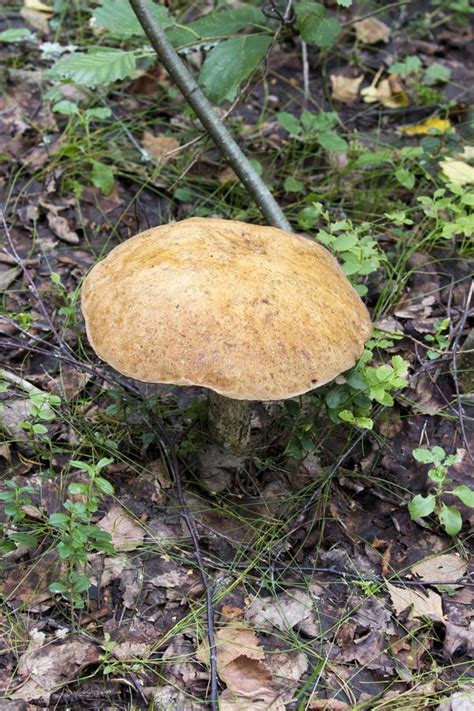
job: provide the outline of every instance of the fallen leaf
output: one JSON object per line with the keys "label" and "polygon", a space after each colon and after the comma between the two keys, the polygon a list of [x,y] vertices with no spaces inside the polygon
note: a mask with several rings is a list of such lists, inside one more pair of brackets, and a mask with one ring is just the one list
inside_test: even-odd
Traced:
{"label": "fallen leaf", "polygon": [[440,163],[441,170],[448,179],[454,184],[460,186],[468,184],[474,184],[474,167],[462,161],[451,158],[445,158]]}
{"label": "fallen leaf", "polygon": [[16,279],[20,273],[20,268],[16,268],[12,269],[9,269],[5,271],[0,271],[0,292],[6,291],[9,287]]}
{"label": "fallen leaf", "polygon": [[42,12],[48,14],[54,14],[54,9],[50,6],[40,0],[24,0],[23,5],[24,8],[36,11],[37,12]]}
{"label": "fallen leaf", "polygon": [[264,693],[263,698],[252,698],[251,702],[245,697],[233,694],[230,690],[225,690],[219,698],[219,711],[285,711],[286,707],[283,701],[279,698],[268,698]]}
{"label": "fallen leaf", "polygon": [[43,35],[48,35],[50,30],[49,25],[50,14],[26,7],[20,8],[20,15],[26,22],[28,24]]}
{"label": "fallen leaf", "polygon": [[417,575],[426,582],[436,582],[447,583],[451,581],[456,581],[463,577],[467,569],[467,562],[459,556],[452,553],[448,554],[443,554],[424,559],[411,567],[411,571]]}
{"label": "fallen leaf", "polygon": [[118,505],[114,505],[104,517],[97,524],[101,529],[110,533],[115,550],[119,552],[134,550],[143,542],[144,536],[144,530]]}
{"label": "fallen leaf", "polygon": [[79,237],[76,232],[71,229],[67,220],[59,215],[48,211],[47,218],[49,226],[53,233],[61,240],[70,244],[75,244],[79,243]]}
{"label": "fallen leaf", "polygon": [[306,634],[316,636],[319,630],[314,620],[313,609],[313,601],[311,595],[299,589],[292,589],[276,597],[254,598],[245,614],[246,619],[259,628],[271,630],[273,627],[282,631],[287,631],[298,625],[302,626]]}
{"label": "fallen leaf", "polygon": [[229,182],[235,182],[239,180],[239,179],[234,170],[229,166],[219,173],[218,180],[221,184],[225,184]]}
{"label": "fallen leaf", "polygon": [[370,17],[353,23],[357,39],[366,44],[375,44],[382,41],[387,42],[390,36],[391,30],[384,22],[374,17]]}
{"label": "fallen leaf", "polygon": [[150,156],[163,165],[170,160],[173,156],[169,155],[180,147],[180,142],[175,138],[161,134],[156,136],[149,131],[145,131],[143,138],[143,146]]}
{"label": "fallen leaf", "polygon": [[410,102],[408,97],[400,80],[396,76],[392,75],[377,84],[378,74],[371,85],[361,90],[361,95],[365,103],[381,102],[386,108],[402,108],[408,106]]}
{"label": "fallen leaf", "polygon": [[313,710],[324,711],[349,711],[350,708],[348,704],[340,700],[336,699],[311,699],[308,708]]}
{"label": "fallen leaf", "polygon": [[40,699],[48,704],[52,693],[74,679],[86,667],[99,661],[100,655],[100,649],[96,644],[79,637],[74,637],[59,643],[49,641],[43,644],[44,638],[38,647],[38,642],[33,640],[18,662],[18,674],[20,678],[26,677],[23,684],[11,694],[12,698],[31,700]]}
{"label": "fallen leaf", "polygon": [[401,132],[408,136],[425,135],[438,132],[445,133],[451,129],[452,125],[449,119],[444,119],[437,117],[431,117],[417,124],[412,124],[400,127]]}
{"label": "fallen leaf", "polygon": [[469,657],[473,659],[474,653],[474,621],[470,621],[469,627],[465,627],[447,622],[446,627],[446,631],[443,646],[443,653],[448,658],[452,658],[455,654],[459,654],[458,650]]}
{"label": "fallen leaf", "polygon": [[397,614],[404,612],[408,607],[412,607],[411,615],[415,618],[427,617],[439,621],[444,621],[441,596],[436,592],[429,590],[426,595],[415,590],[397,587],[386,581],[385,581],[393,606]]}
{"label": "fallen leaf", "polygon": [[442,702],[436,709],[436,711],[471,711],[474,707],[474,691],[470,689],[466,689],[455,693],[450,697]]}
{"label": "fallen leaf", "polygon": [[[228,690],[238,696],[247,698],[262,697],[266,700],[275,697],[275,692],[271,687],[273,679],[271,674],[263,664],[264,652],[260,644],[255,631],[239,622],[235,621],[219,629],[216,633],[217,672],[220,678],[226,685]],[[196,650],[196,658],[204,663],[209,664],[209,647],[206,640]]]}
{"label": "fallen leaf", "polygon": [[332,96],[333,100],[351,104],[357,100],[359,89],[364,77],[363,75],[353,78],[342,75],[331,74],[330,79],[332,87]]}

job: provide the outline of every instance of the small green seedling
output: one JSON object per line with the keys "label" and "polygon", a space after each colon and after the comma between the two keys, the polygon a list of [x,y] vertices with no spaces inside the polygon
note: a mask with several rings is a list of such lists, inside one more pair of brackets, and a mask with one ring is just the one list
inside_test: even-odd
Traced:
{"label": "small green seedling", "polygon": [[429,349],[427,352],[427,357],[431,360],[439,359],[442,354],[448,350],[450,342],[449,329],[451,319],[447,318],[437,322],[435,325],[435,330],[434,334],[427,334],[424,340],[431,344],[435,350]]}
{"label": "small green seedling", "polygon": [[433,490],[426,496],[419,494],[412,499],[408,506],[410,516],[414,520],[428,516],[434,512],[447,534],[451,536],[457,535],[462,527],[462,517],[458,508],[454,505],[447,506],[442,500],[443,494],[450,494],[456,497],[466,506],[474,509],[474,491],[464,484],[451,489],[448,488],[450,480],[447,476],[449,467],[457,463],[459,459],[457,455],[447,455],[444,449],[439,446],[434,446],[430,449],[418,448],[413,450],[413,457],[421,463],[434,465],[428,470],[428,477],[434,484]]}
{"label": "small green seedling", "polygon": [[338,115],[334,112],[319,112],[317,115],[308,111],[303,111],[300,119],[296,118],[293,114],[286,112],[278,112],[277,118],[282,127],[295,139],[306,143],[315,142],[325,150],[331,152],[343,152],[347,151],[349,147],[347,142],[339,135],[335,129],[338,122]]}

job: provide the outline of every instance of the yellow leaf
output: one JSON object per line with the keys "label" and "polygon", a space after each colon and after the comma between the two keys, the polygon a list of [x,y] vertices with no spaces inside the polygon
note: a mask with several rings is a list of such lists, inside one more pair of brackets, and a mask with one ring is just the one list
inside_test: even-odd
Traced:
{"label": "yellow leaf", "polygon": [[361,94],[365,103],[372,103],[378,101],[388,108],[399,108],[409,106],[409,99],[400,80],[392,74],[388,79],[384,79],[377,84],[378,74],[370,86],[361,90]]}
{"label": "yellow leaf", "polygon": [[336,101],[350,104],[355,102],[358,96],[360,84],[363,82],[363,75],[353,78],[342,75],[331,74],[330,79],[332,87],[332,98]]}
{"label": "yellow leaf", "polygon": [[440,164],[441,169],[445,176],[454,184],[460,186],[467,184],[474,184],[474,168],[463,161],[457,160],[450,158],[445,158]]}
{"label": "yellow leaf", "polygon": [[389,38],[391,30],[386,24],[374,17],[371,17],[354,23],[355,32],[358,40],[366,44],[375,44],[381,41],[387,42]]}
{"label": "yellow leaf", "polygon": [[423,135],[433,133],[437,131],[443,133],[447,132],[452,126],[449,119],[443,119],[436,117],[431,117],[420,123],[404,126],[399,129],[408,136]]}
{"label": "yellow leaf", "polygon": [[43,12],[49,14],[54,14],[54,9],[50,6],[44,3],[40,0],[24,0],[23,7],[28,10],[32,10],[36,12]]}

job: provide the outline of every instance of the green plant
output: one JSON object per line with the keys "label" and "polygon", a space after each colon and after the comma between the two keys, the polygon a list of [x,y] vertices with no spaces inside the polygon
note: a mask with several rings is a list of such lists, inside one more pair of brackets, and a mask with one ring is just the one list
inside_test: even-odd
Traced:
{"label": "green plant", "polygon": [[418,448],[413,450],[413,457],[419,462],[433,465],[427,472],[429,478],[434,484],[433,490],[426,496],[419,494],[414,497],[407,506],[412,519],[424,518],[434,512],[447,534],[453,536],[458,534],[462,527],[462,518],[461,513],[455,505],[446,505],[442,499],[445,494],[450,494],[456,497],[466,506],[474,508],[474,491],[464,484],[451,489],[447,488],[449,485],[448,468],[458,462],[458,455],[447,455],[444,449],[439,446],[434,446],[430,449]]}
{"label": "green plant", "polygon": [[114,494],[113,486],[99,473],[114,460],[103,458],[95,464],[72,460],[69,465],[86,473],[88,478],[88,482],[74,482],[68,485],[68,497],[64,503],[64,512],[56,512],[47,516],[38,507],[35,518],[28,518],[28,507],[34,506],[32,496],[39,493],[31,486],[19,486],[12,479],[6,482],[7,490],[0,492],[0,501],[4,502],[4,511],[8,519],[8,524],[3,533],[3,540],[0,544],[0,552],[7,552],[13,550],[20,544],[35,549],[41,539],[51,538],[55,549],[64,565],[58,579],[48,587],[52,593],[64,595],[76,607],[81,609],[84,605],[83,595],[90,588],[90,581],[86,571],[88,556],[91,552],[102,552],[112,554],[114,550],[109,533],[101,529],[91,521],[97,511],[101,494],[109,496]]}
{"label": "green plant", "polygon": [[438,359],[442,354],[448,350],[450,342],[450,337],[449,333],[450,321],[449,317],[444,319],[437,322],[436,321],[434,334],[429,334],[425,335],[425,340],[433,346],[436,350],[429,349],[427,352],[427,357],[431,360]]}
{"label": "green plant", "polygon": [[465,237],[466,241],[471,238],[474,233],[474,214],[472,210],[474,203],[474,191],[471,186],[460,186],[448,183],[447,187],[437,189],[432,196],[420,196],[418,200],[422,207],[423,212],[434,221],[432,232],[432,239],[450,239],[458,236]]}
{"label": "green plant", "polygon": [[276,115],[279,122],[284,129],[296,140],[308,143],[315,143],[322,147],[324,150],[334,152],[342,152],[348,150],[348,143],[336,132],[335,128],[339,120],[336,112],[320,112],[316,114],[308,111],[303,111],[300,120],[292,114],[287,112],[280,112]]}
{"label": "green plant", "polygon": [[61,404],[61,399],[59,396],[34,389],[29,391],[28,395],[29,399],[29,409],[30,417],[20,421],[20,426],[33,437],[37,435],[44,436],[48,434],[48,430],[44,422],[53,421],[56,417],[56,413],[53,409]]}
{"label": "green plant", "polygon": [[65,317],[65,326],[75,326],[77,322],[78,311],[78,307],[80,296],[80,286],[71,291],[64,286],[61,280],[61,276],[56,272],[51,272],[50,278],[56,289],[57,294],[62,301],[64,305],[59,308],[58,314]]}
{"label": "green plant", "polygon": [[[59,152],[59,158],[74,160],[75,173],[81,176],[81,182],[84,178],[107,195],[111,193],[115,183],[113,167],[97,159],[98,147],[92,136],[91,126],[93,122],[107,120],[111,115],[111,110],[106,107],[94,107],[83,110],[75,103],[68,100],[62,99],[53,104],[52,110],[69,118],[64,133],[65,141]],[[47,93],[47,98],[54,99],[61,95],[56,87]],[[58,286],[62,286],[60,280],[52,278],[53,282]]]}

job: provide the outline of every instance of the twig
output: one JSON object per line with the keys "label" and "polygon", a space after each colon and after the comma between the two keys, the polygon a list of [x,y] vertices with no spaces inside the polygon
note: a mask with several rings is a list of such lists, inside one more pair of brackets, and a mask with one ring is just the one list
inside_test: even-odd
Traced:
{"label": "twig", "polygon": [[288,221],[267,187],[237,144],[221,120],[216,114],[211,104],[187,69],[177,53],[169,42],[164,31],[151,11],[151,7],[148,0],[130,0],[130,4],[164,67],[187,101],[193,109],[206,130],[224,156],[229,162],[237,175],[255,200],[259,208],[269,223],[288,232],[292,231]]}
{"label": "twig", "polygon": [[303,84],[303,90],[304,94],[303,101],[303,110],[306,110],[309,98],[309,71],[308,54],[307,43],[302,40],[301,43],[301,56],[302,62]]}

